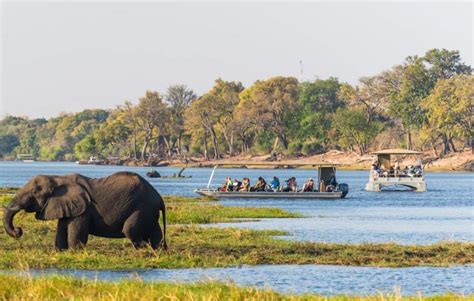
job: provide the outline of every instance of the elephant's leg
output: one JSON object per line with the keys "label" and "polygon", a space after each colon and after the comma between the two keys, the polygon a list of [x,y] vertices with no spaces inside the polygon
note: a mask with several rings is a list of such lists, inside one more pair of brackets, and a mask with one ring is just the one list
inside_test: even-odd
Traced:
{"label": "elephant's leg", "polygon": [[65,219],[59,219],[58,222],[57,226],[57,230],[55,242],[55,249],[59,251],[64,250],[68,248],[68,244],[67,225],[67,220]]}
{"label": "elephant's leg", "polygon": [[142,225],[144,220],[141,216],[140,211],[136,211],[130,215],[125,222],[122,230],[124,234],[132,243],[135,248],[140,248],[146,246],[146,243],[144,239],[143,230],[144,230]]}
{"label": "elephant's leg", "polygon": [[67,229],[68,235],[68,244],[69,248],[78,248],[86,245],[88,240],[89,230],[89,218],[87,213],[83,214],[83,215],[76,217],[70,219],[68,225]]}
{"label": "elephant's leg", "polygon": [[163,235],[162,236],[162,231],[158,223],[150,231],[148,240],[152,248],[155,249],[159,248],[161,246]]}

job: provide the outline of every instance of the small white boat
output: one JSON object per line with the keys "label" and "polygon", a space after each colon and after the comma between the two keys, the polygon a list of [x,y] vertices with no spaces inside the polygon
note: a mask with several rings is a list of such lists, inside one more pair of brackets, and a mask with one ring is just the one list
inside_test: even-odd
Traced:
{"label": "small white boat", "polygon": [[[194,190],[198,195],[219,199],[237,198],[242,199],[326,199],[340,199],[345,197],[349,191],[349,186],[344,183],[340,183],[333,187],[326,186],[324,183],[329,181],[331,178],[336,176],[336,164],[314,164],[292,163],[284,163],[284,164],[270,162],[272,163],[259,163],[245,164],[245,166],[276,166],[280,167],[285,166],[310,166],[317,167],[318,175],[319,190],[323,190],[323,191],[300,192],[266,191],[222,191],[210,187],[211,185],[215,170],[219,166],[231,165],[235,166],[235,163],[221,163],[213,168],[206,188],[198,189]],[[328,188],[328,191],[324,190]]]}
{"label": "small white boat", "polygon": [[[365,188],[368,191],[381,192],[383,187],[403,186],[409,188],[414,191],[421,192],[427,191],[427,186],[424,177],[423,167],[420,157],[422,153],[417,151],[398,149],[388,149],[371,153],[374,155],[374,160],[372,168],[369,175],[369,180]],[[401,170],[392,166],[392,156],[417,156],[417,171]]]}
{"label": "small white boat", "polygon": [[25,163],[31,163],[35,162],[34,156],[31,154],[18,154],[17,156],[17,160],[20,160]]}

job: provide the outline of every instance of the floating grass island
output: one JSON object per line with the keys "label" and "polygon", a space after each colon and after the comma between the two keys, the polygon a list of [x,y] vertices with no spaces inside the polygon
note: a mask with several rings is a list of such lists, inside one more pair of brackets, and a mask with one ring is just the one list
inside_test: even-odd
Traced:
{"label": "floating grass island", "polygon": [[[86,269],[179,268],[208,267],[224,267],[241,265],[278,264],[321,264],[392,267],[423,266],[443,266],[469,264],[474,263],[474,244],[450,242],[427,245],[401,245],[393,243],[371,244],[351,244],[300,242],[281,239],[277,237],[289,233],[274,230],[266,231],[225,228],[201,227],[197,224],[234,221],[241,218],[249,219],[268,218],[297,218],[302,216],[277,208],[228,207],[207,199],[178,197],[165,197],[168,210],[168,251],[155,251],[148,248],[135,250],[127,239],[107,239],[91,236],[85,249],[56,252],[53,247],[56,228],[56,221],[36,221],[33,214],[20,213],[15,222],[25,230],[23,237],[16,239],[9,237],[1,228],[0,233],[0,269],[59,268]],[[5,204],[12,196],[1,199]]]}

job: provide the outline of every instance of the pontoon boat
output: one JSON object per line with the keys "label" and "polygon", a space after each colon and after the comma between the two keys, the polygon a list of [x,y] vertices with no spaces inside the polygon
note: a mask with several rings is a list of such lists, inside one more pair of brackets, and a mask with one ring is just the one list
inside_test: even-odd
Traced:
{"label": "pontoon boat", "polygon": [[338,199],[343,198],[347,195],[349,188],[347,184],[341,183],[337,184],[336,187],[327,187],[325,183],[329,182],[331,178],[336,176],[336,164],[314,164],[292,163],[276,163],[270,162],[268,163],[259,163],[245,164],[245,166],[256,166],[283,167],[310,166],[318,168],[318,181],[316,185],[317,190],[306,192],[299,191],[295,192],[271,191],[272,190],[262,191],[222,191],[215,188],[210,188],[215,171],[218,166],[235,166],[237,163],[220,163],[213,168],[206,188],[196,189],[195,192],[203,196],[219,199],[226,198],[247,198],[258,199],[262,198],[273,199]]}

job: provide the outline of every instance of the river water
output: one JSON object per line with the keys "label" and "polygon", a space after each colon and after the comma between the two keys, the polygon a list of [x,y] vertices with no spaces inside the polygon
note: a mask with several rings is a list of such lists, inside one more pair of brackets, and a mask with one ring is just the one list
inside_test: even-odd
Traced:
{"label": "river water", "polygon": [[[368,178],[368,171],[337,171],[338,181],[349,184],[350,191],[346,199],[322,201],[294,200],[230,200],[220,202],[225,205],[278,207],[305,215],[303,219],[269,219],[253,222],[208,225],[214,227],[236,227],[258,229],[275,229],[288,231],[289,235],[283,238],[298,240],[351,243],[368,242],[394,242],[402,244],[429,244],[441,241],[474,241],[474,202],[473,195],[474,173],[429,173],[425,176],[429,192],[419,193],[400,190],[377,193],[363,191]],[[392,290],[394,285],[400,285],[404,293],[420,291],[427,293],[453,291],[465,293],[474,291],[474,285],[472,279],[474,267],[426,268],[411,268],[391,269],[310,265],[312,266],[266,266],[220,269],[206,269],[133,271],[145,279],[160,280],[193,281],[207,277],[232,280],[239,284],[261,286],[265,284],[278,291],[317,292],[330,294],[343,293],[374,293],[378,290]],[[140,167],[104,166],[77,165],[73,163],[46,163],[0,162],[0,186],[21,186],[36,174],[66,174],[76,172],[91,177],[103,177],[117,171],[128,170],[144,175],[150,168]],[[183,173],[193,178],[181,179],[148,179],[162,195],[196,196],[192,189],[206,186],[211,168],[189,168]],[[315,170],[287,169],[272,170],[252,169],[217,169],[212,186],[218,185],[227,175],[238,178],[250,177],[253,183],[259,175],[269,180],[274,174],[282,180],[294,175],[300,185],[309,177],[317,177]],[[108,272],[109,277],[99,272],[101,278],[127,277],[131,272]],[[178,172],[179,168],[156,168],[163,175],[171,175]],[[85,272],[84,276],[90,276],[90,272]]]}

